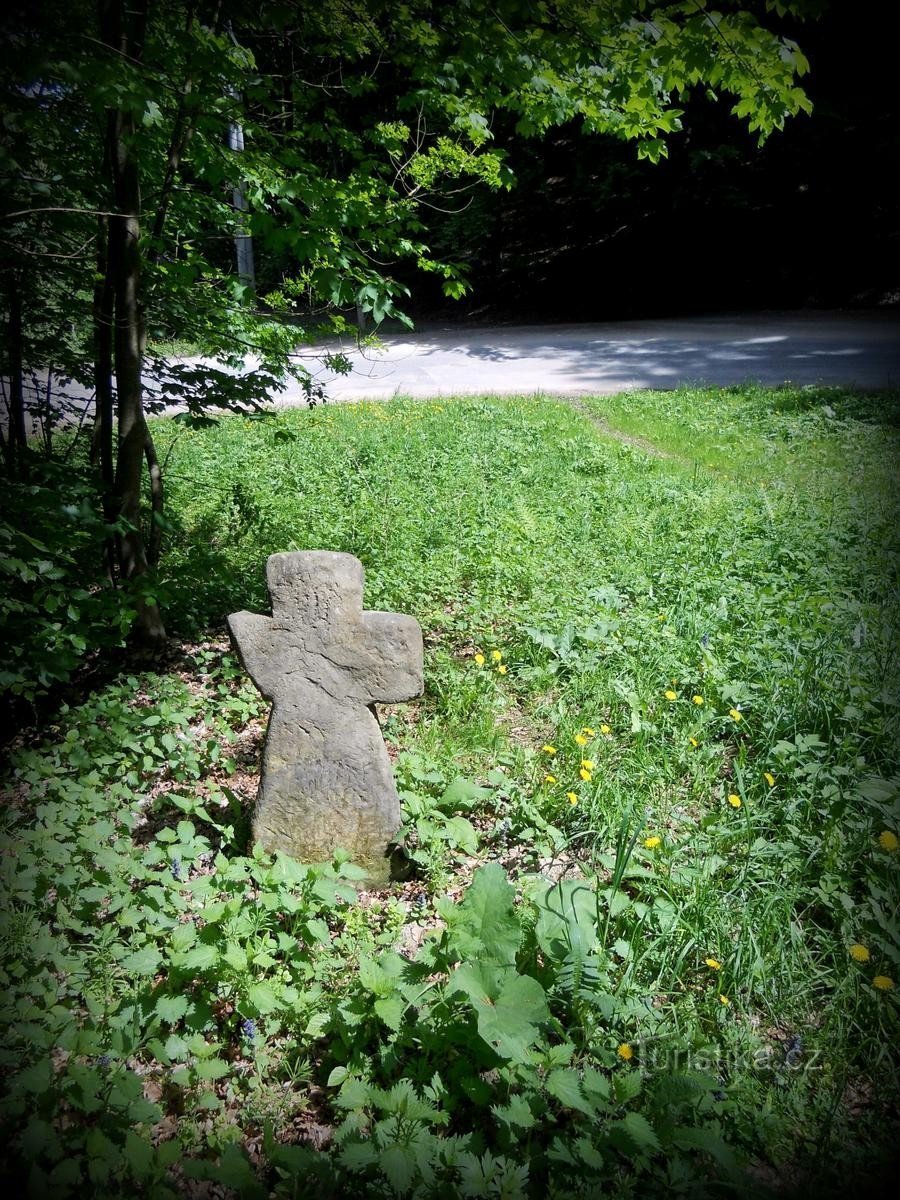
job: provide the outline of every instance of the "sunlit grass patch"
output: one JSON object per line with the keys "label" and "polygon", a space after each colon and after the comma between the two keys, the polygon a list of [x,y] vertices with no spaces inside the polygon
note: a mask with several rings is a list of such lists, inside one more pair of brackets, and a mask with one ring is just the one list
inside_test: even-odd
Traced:
{"label": "sunlit grass patch", "polygon": [[[111,1191],[166,1183],[181,1155],[197,1175],[286,1196],[318,1171],[335,1190],[461,1189],[486,1172],[511,1196],[715,1191],[747,1161],[791,1168],[802,1182],[857,1178],[885,1151],[884,1119],[895,1100],[897,793],[897,496],[887,485],[898,444],[891,399],[749,389],[592,399],[607,428],[558,400],[533,398],[363,404],[226,421],[202,433],[160,423],[174,519],[160,591],[174,629],[217,628],[232,609],[265,607],[264,561],[271,552],[321,547],[358,554],[367,569],[366,606],[414,613],[426,634],[426,696],[383,715],[402,803],[411,878],[389,895],[354,897],[352,865],[340,862],[307,872],[251,852],[246,823],[263,706],[230,657],[204,649],[181,674],[129,678],[62,714],[47,739],[16,755],[5,857],[9,1127],[37,1170],[75,1192],[100,1146]],[[610,436],[609,428],[631,430],[674,455],[660,458]],[[313,1125],[329,1152],[289,1145]],[[253,1169],[240,1146],[260,1147]]]}

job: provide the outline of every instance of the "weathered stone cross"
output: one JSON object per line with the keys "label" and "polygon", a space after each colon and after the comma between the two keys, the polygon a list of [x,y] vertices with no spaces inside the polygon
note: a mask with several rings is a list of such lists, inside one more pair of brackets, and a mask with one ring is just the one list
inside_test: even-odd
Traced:
{"label": "weathered stone cross", "polygon": [[372,705],[376,702],[396,702],[419,696],[423,689],[423,647],[420,627],[412,616],[362,610],[364,571],[361,562],[349,554],[315,551],[271,555],[267,562],[267,580],[273,611],[271,618],[242,611],[228,616],[228,627],[242,663],[264,696],[273,701],[253,825],[254,838],[267,850],[280,850],[305,863],[329,860],[337,848],[345,848],[375,882],[385,882],[389,872],[388,847],[400,826],[400,807],[387,752]]}

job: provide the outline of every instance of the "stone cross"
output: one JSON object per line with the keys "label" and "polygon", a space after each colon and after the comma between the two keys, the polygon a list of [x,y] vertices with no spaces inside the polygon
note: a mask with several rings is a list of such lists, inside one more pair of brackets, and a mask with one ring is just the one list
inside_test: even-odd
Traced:
{"label": "stone cross", "polygon": [[253,836],[266,850],[280,850],[305,863],[329,860],[338,848],[346,849],[375,882],[386,882],[389,872],[388,848],[400,826],[400,807],[389,760],[373,706],[374,702],[398,702],[419,696],[423,689],[423,647],[421,630],[414,617],[362,609],[364,570],[357,557],[342,553],[311,551],[275,554],[268,558],[266,572],[273,613],[272,618],[241,611],[228,617],[229,631],[242,663],[264,696],[273,702],[263,759],[261,782],[253,820]]}

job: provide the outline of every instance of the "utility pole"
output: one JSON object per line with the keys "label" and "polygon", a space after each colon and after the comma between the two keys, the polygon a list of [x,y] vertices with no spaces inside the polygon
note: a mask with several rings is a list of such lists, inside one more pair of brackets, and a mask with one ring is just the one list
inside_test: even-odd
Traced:
{"label": "utility pole", "polygon": [[[235,233],[235,246],[238,276],[243,284],[255,289],[255,269],[252,236],[245,232]],[[244,141],[242,125],[236,120],[229,121],[227,143],[230,150],[240,153],[244,151]],[[244,190],[243,182],[239,182],[234,187],[232,193],[232,204],[237,213],[245,213],[249,211],[249,205]]]}

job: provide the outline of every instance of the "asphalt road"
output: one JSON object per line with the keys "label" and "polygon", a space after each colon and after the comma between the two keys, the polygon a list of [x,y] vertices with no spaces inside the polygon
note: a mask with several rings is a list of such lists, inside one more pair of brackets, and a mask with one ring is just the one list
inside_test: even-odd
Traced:
{"label": "asphalt road", "polygon": [[[359,351],[349,339],[342,347],[354,365],[351,375],[340,376],[318,368],[314,374],[332,400],[484,393],[532,393],[537,391],[606,394],[637,389],[668,389],[687,384],[725,386],[747,382],[852,385],[865,388],[900,386],[900,314],[885,312],[822,313],[818,312],[773,313],[595,324],[486,328],[445,327],[383,336],[383,351]],[[291,388],[276,398],[280,404],[302,403],[300,390]]]}
{"label": "asphalt road", "polygon": [[[353,339],[303,349],[302,358],[332,402],[387,398],[396,394],[418,397],[460,394],[611,393],[639,389],[668,389],[687,384],[725,386],[747,382],[845,385],[865,388],[900,387],[900,311],[862,312],[779,312],[615,323],[483,328],[458,325],[383,335],[381,350],[360,350]],[[66,420],[75,421],[92,409],[91,394],[71,383],[64,389],[75,405]],[[323,368],[320,355],[326,351],[347,353],[354,370],[344,377]],[[305,394],[296,383],[271,396],[276,406],[305,405]],[[175,360],[189,367],[203,367],[203,359]],[[0,429],[7,425],[5,406],[0,403]],[[31,417],[32,432],[38,432],[38,418]],[[37,380],[43,396],[44,378]]]}

